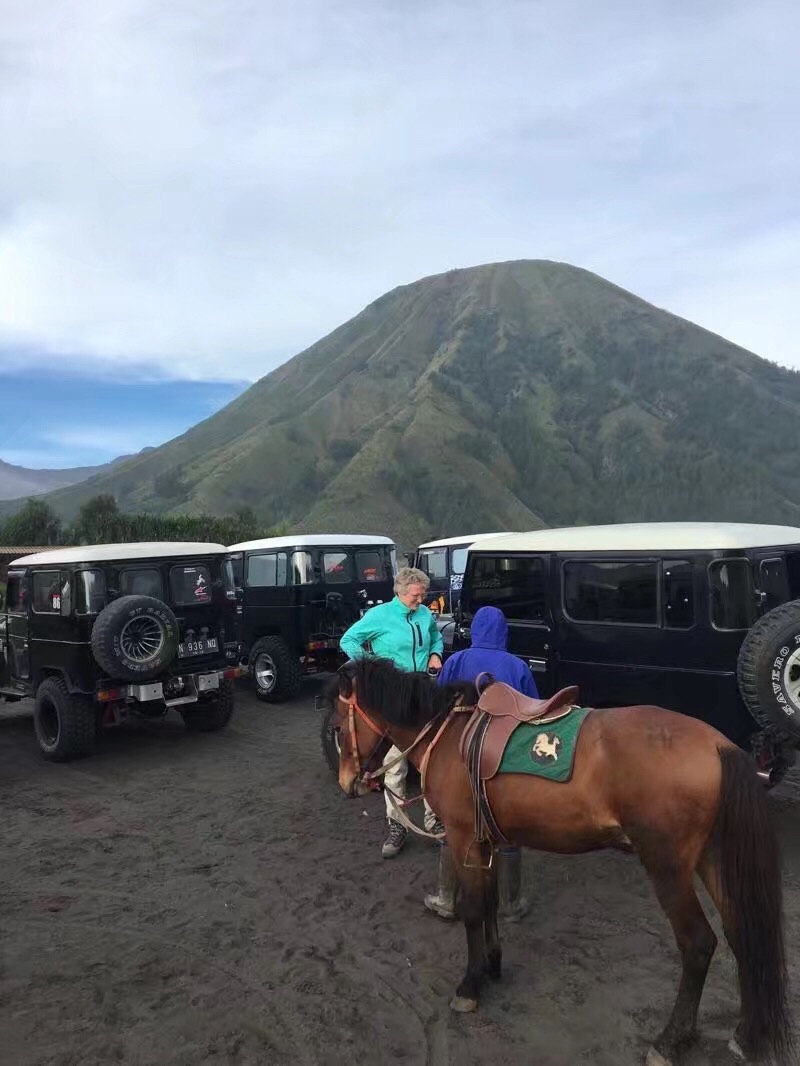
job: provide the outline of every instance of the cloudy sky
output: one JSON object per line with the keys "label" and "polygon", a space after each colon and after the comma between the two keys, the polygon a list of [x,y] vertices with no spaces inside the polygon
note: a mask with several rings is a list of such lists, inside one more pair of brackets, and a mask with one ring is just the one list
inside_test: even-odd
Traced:
{"label": "cloudy sky", "polygon": [[[98,462],[175,435],[392,287],[453,267],[514,258],[551,258],[584,266],[779,363],[800,367],[800,121],[799,6],[792,0],[189,0],[0,0],[0,386],[18,414],[16,429],[0,416],[0,459],[35,466]],[[84,420],[64,398],[90,396]]]}

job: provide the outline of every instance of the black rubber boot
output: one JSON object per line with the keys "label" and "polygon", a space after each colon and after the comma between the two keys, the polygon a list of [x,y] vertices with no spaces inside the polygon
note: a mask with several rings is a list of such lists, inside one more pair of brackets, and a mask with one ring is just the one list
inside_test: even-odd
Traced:
{"label": "black rubber boot", "polygon": [[499,850],[496,857],[498,862],[499,917],[508,922],[517,922],[529,911],[529,904],[526,898],[521,894],[521,849],[517,848]]}
{"label": "black rubber boot", "polygon": [[455,916],[455,892],[457,880],[455,867],[449,847],[445,844],[439,846],[438,888],[436,894],[425,895],[424,904],[426,908],[444,920],[453,920]]}

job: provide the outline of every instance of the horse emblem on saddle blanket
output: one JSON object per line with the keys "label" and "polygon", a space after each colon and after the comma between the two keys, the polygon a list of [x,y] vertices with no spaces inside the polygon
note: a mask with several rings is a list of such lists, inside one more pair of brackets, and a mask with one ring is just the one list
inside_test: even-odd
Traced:
{"label": "horse emblem on saddle blanket", "polygon": [[556,735],[542,732],[538,734],[531,748],[531,755],[534,760],[540,763],[546,763],[551,760],[554,762],[558,759],[559,749],[562,742],[560,737]]}

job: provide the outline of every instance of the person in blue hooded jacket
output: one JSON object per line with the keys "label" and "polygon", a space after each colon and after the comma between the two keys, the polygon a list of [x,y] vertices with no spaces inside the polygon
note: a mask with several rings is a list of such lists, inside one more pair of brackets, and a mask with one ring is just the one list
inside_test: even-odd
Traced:
{"label": "person in blue hooded jacket", "polygon": [[[474,682],[481,673],[490,673],[495,681],[501,681],[530,697],[540,698],[531,669],[523,660],[507,651],[508,627],[504,614],[497,607],[487,606],[479,609],[475,614],[470,628],[471,646],[450,656],[445,662],[437,678],[439,684],[457,681]],[[521,894],[521,848],[508,846],[498,851],[498,881],[501,916],[510,921],[518,920],[528,911],[528,903]],[[446,919],[454,918],[455,871],[446,841],[440,847],[439,864],[439,885],[436,893],[426,896],[424,902],[427,909]]]}

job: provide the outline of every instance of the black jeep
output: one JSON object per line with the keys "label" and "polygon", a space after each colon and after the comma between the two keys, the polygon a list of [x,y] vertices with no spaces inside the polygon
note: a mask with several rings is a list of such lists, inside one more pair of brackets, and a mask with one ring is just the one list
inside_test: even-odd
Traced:
{"label": "black jeep", "polygon": [[229,548],[239,604],[241,638],[244,655],[258,698],[272,703],[288,700],[296,694],[303,675],[336,670],[345,658],[338,647],[342,633],[372,605],[392,599],[397,550],[389,537],[346,534],[279,536],[234,545]]}
{"label": "black jeep", "polygon": [[502,609],[509,624],[509,650],[528,660],[542,697],[574,683],[580,686],[582,702],[597,707],[653,703],[706,720],[738,745],[754,753],[762,779],[774,785],[793,762],[800,739],[800,528],[718,523],[647,523],[643,524],[561,528],[502,536],[470,546],[457,617],[454,650],[468,646],[470,623],[477,609],[488,604]]}
{"label": "black jeep", "polygon": [[189,730],[210,731],[226,726],[233,712],[233,679],[239,675],[235,595],[230,564],[224,545],[168,542],[59,548],[18,559],[9,566],[5,609],[0,616],[0,696],[10,702],[33,696],[35,733],[44,756],[53,760],[65,760],[91,753],[100,726],[118,724],[130,715],[156,719],[177,706]]}

